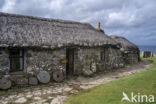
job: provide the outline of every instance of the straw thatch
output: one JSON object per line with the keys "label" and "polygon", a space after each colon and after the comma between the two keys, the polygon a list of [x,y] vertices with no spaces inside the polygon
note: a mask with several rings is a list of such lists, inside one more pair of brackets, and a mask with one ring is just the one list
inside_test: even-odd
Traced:
{"label": "straw thatch", "polygon": [[134,44],[128,40],[124,37],[120,36],[112,35],[110,37],[120,44],[124,51],[139,51],[139,48]]}
{"label": "straw thatch", "polygon": [[56,48],[60,47],[77,45],[80,46],[94,46],[111,45],[115,46],[118,44],[108,36],[101,32],[97,30],[89,24],[88,23],[84,23],[69,21],[64,20],[52,19],[42,18],[29,16],[19,15],[14,14],[0,13],[0,47],[33,47],[52,48]]}

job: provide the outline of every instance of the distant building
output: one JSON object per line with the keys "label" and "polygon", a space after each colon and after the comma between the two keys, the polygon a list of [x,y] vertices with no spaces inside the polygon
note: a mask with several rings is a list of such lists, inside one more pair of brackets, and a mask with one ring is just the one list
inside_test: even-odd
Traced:
{"label": "distant building", "polygon": [[143,56],[144,58],[153,57],[154,56],[152,51],[143,51]]}
{"label": "distant building", "polygon": [[119,50],[123,51],[124,55],[123,54],[124,58],[124,61],[128,64],[137,63],[140,59],[140,51],[138,47],[139,46],[137,46],[128,40],[124,37],[120,36],[112,35],[113,36],[109,36],[121,45],[121,49]]}

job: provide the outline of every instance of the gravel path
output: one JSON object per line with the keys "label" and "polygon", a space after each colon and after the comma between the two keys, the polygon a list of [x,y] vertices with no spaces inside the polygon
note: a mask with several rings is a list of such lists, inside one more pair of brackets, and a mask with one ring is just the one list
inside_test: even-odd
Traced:
{"label": "gravel path", "polygon": [[36,88],[28,89],[27,89],[20,93],[14,92],[5,96],[1,96],[0,99],[0,104],[63,104],[63,101],[69,97],[69,96],[77,93],[81,90],[91,88],[97,86],[101,84],[107,83],[111,81],[115,80],[122,77],[137,73],[138,72],[145,70],[151,66],[151,62],[147,61],[143,61],[139,64],[125,67],[126,68],[119,69],[113,72],[101,73],[99,73],[95,75],[92,77],[79,77],[73,78],[69,80],[64,83],[55,83],[52,85],[51,85],[44,87],[36,86]]}

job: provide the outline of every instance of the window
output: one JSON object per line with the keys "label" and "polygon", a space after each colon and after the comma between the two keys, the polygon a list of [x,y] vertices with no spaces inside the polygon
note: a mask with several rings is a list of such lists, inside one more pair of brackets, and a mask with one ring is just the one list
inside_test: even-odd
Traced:
{"label": "window", "polygon": [[24,54],[23,50],[16,49],[13,49],[9,50],[9,68],[10,72],[14,72],[21,71],[24,69]]}
{"label": "window", "polygon": [[104,61],[105,61],[105,50],[101,52],[101,60]]}

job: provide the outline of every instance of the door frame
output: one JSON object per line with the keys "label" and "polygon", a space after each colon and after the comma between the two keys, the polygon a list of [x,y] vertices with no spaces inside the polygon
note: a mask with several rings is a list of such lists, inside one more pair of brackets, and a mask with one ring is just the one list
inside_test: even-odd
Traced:
{"label": "door frame", "polygon": [[66,51],[67,64],[66,65],[66,75],[69,76],[73,76],[74,74],[74,58],[75,48],[67,48]]}

